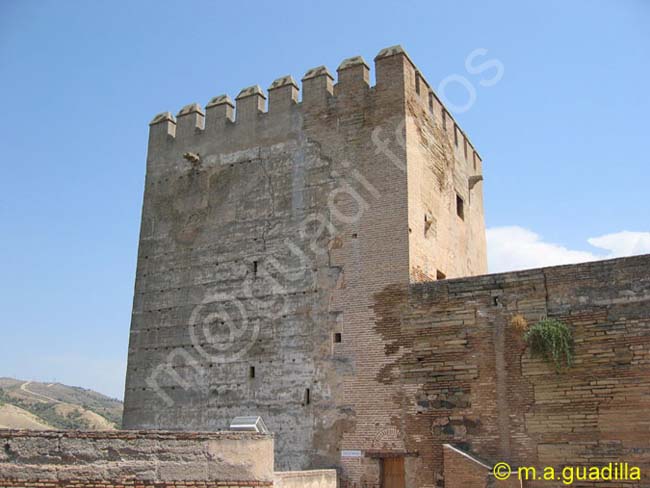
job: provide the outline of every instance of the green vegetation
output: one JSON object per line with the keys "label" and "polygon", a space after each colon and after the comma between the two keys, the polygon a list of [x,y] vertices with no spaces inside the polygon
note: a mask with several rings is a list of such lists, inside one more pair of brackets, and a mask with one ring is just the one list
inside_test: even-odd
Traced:
{"label": "green vegetation", "polygon": [[533,355],[541,357],[554,364],[557,372],[572,365],[574,359],[573,340],[572,332],[568,325],[558,320],[549,318],[541,320],[525,331],[524,338],[531,349]]}
{"label": "green vegetation", "polygon": [[[122,403],[118,400],[107,397],[91,390],[76,387],[72,387],[56,383],[47,385],[47,395],[52,397],[54,401],[48,401],[40,397],[33,398],[30,394],[30,389],[25,392],[21,391],[21,386],[24,382],[3,377],[0,381],[0,405],[6,404],[13,405],[26,411],[41,419],[41,421],[55,428],[64,429],[86,430],[96,428],[91,420],[85,417],[84,409],[100,415],[119,428],[121,421]],[[44,387],[42,383],[32,382],[29,387],[36,392]]]}
{"label": "green vegetation", "polygon": [[9,397],[3,390],[1,393],[3,401],[25,410],[40,418],[53,427],[61,429],[88,429],[91,427],[85,419],[81,418],[81,414],[77,409],[64,416],[56,411],[56,403],[44,402],[28,402],[19,398]]}

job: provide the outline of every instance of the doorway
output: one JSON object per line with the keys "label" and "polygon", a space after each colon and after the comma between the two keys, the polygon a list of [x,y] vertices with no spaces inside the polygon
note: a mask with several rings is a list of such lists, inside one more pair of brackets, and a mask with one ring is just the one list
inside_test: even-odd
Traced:
{"label": "doorway", "polygon": [[388,457],[381,459],[381,488],[405,488],[405,480],[404,457]]}

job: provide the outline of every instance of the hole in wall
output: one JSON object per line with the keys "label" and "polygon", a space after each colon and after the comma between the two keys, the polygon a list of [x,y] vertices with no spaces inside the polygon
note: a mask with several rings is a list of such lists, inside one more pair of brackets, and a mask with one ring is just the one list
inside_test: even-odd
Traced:
{"label": "hole in wall", "polygon": [[341,343],[342,341],[342,335],[340,332],[336,332],[335,334],[334,332],[334,342],[337,343]]}
{"label": "hole in wall", "polygon": [[306,388],[304,394],[304,405],[309,405],[311,400],[310,395],[310,389],[308,388]]}
{"label": "hole in wall", "polygon": [[464,201],[461,196],[457,194],[456,197],[456,210],[458,217],[459,217],[464,220]]}

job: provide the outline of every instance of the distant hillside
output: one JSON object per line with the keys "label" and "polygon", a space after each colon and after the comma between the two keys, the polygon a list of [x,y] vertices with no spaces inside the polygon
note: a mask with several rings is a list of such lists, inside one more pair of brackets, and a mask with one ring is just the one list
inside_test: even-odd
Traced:
{"label": "distant hillside", "polygon": [[46,383],[18,380],[11,378],[0,378],[0,428],[16,428],[46,430],[53,429],[112,430],[120,427],[123,406],[121,401],[113,399],[92,390],[55,383]]}

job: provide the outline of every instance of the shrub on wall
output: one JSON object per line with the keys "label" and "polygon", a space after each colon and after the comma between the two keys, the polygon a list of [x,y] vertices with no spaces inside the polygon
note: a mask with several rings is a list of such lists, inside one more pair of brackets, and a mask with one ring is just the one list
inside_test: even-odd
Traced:
{"label": "shrub on wall", "polygon": [[564,367],[570,367],[573,361],[573,339],[572,332],[568,325],[558,320],[548,318],[539,321],[524,332],[524,339],[531,349],[532,354],[543,358],[548,361],[553,363],[558,372]]}

